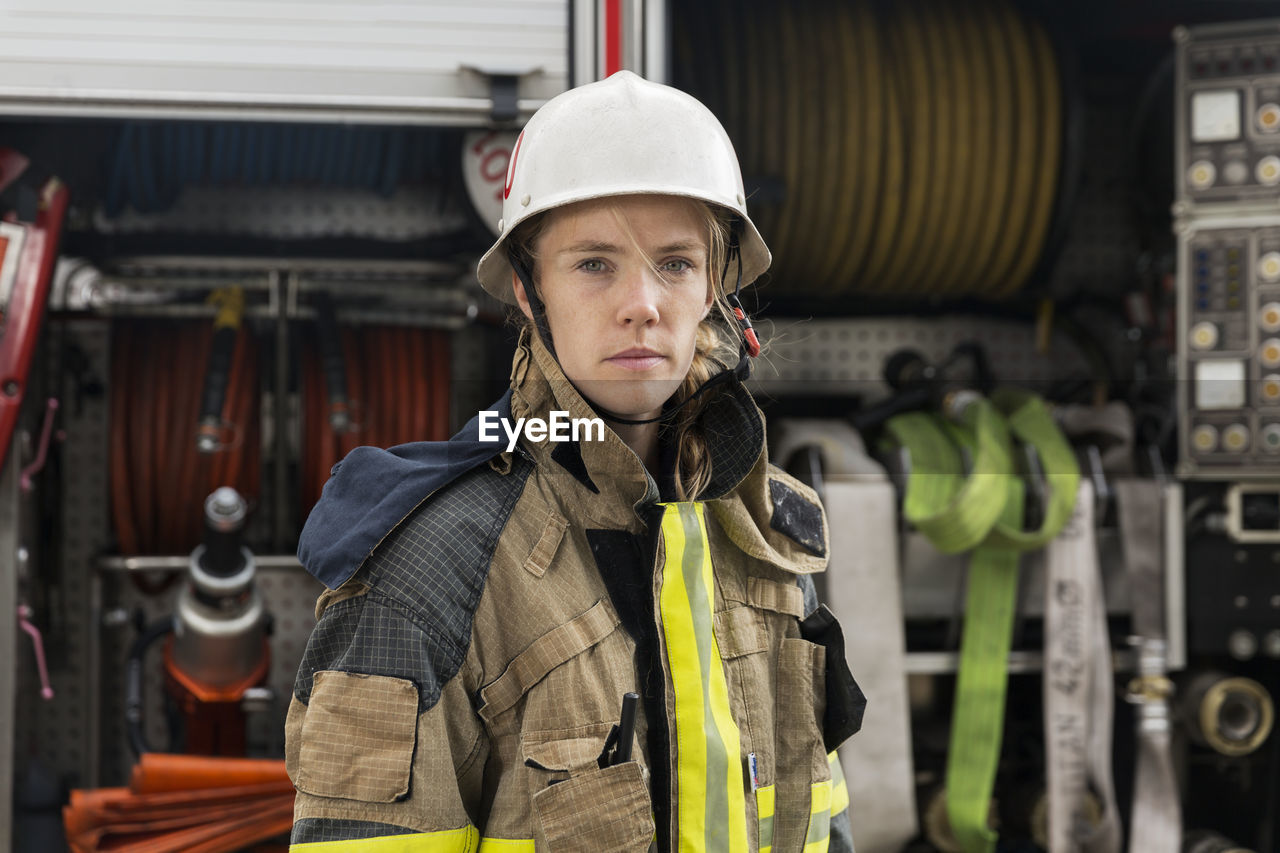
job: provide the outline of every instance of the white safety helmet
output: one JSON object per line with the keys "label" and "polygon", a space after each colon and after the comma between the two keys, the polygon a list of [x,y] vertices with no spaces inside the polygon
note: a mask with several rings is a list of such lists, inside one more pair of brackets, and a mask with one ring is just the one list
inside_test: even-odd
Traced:
{"label": "white safety helmet", "polygon": [[[743,285],[749,284],[769,267],[771,254],[746,212],[744,185],[736,154],[724,128],[710,110],[693,97],[677,89],[645,80],[629,71],[619,71],[604,80],[581,86],[552,98],[531,117],[513,148],[506,176],[499,238],[479,261],[478,278],[487,293],[513,304],[512,273],[505,243],[515,228],[528,217],[568,204],[603,197],[634,194],[668,194],[698,199],[730,210],[742,220],[740,247]],[[729,283],[736,281],[736,273],[730,271]]]}

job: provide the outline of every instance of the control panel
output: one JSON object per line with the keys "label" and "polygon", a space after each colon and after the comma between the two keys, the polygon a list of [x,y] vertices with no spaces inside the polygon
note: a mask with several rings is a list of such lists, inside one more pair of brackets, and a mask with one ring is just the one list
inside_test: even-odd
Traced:
{"label": "control panel", "polygon": [[1185,477],[1280,477],[1280,214],[1268,225],[1185,226],[1180,233],[1179,286],[1179,410],[1183,415],[1179,475]]}
{"label": "control panel", "polygon": [[1178,30],[1175,37],[1178,41],[1178,197],[1192,204],[1216,204],[1248,201],[1280,203],[1280,23],[1266,21]]}
{"label": "control panel", "polygon": [[1178,331],[1179,477],[1205,480],[1280,479],[1280,21],[1269,20],[1179,28],[1174,37],[1177,44],[1177,194],[1175,230],[1178,236]]}

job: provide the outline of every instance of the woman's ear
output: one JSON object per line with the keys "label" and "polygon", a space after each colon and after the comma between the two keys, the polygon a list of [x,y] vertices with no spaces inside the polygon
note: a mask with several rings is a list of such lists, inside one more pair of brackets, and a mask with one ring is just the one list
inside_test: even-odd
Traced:
{"label": "woman's ear", "polygon": [[532,308],[522,283],[519,277],[513,269],[512,274],[512,284],[516,302],[522,312],[529,320],[533,320]]}

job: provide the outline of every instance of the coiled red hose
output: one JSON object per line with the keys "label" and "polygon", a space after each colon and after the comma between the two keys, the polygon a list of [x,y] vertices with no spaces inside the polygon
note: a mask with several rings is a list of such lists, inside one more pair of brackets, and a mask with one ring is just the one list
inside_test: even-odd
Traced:
{"label": "coiled red hose", "polygon": [[358,445],[389,447],[414,441],[448,439],[450,423],[450,338],[445,331],[397,326],[345,326],[340,332],[352,429],[335,433],[328,416],[329,410],[319,349],[314,330],[303,340],[300,385],[302,392],[302,459],[300,469],[300,508],[304,519],[318,499],[335,463]]}
{"label": "coiled red hose", "polygon": [[226,484],[235,488],[253,504],[259,495],[261,456],[257,344],[251,332],[241,328],[235,344],[226,399],[220,416],[228,425],[218,452],[203,455],[196,450],[195,437],[199,415],[201,380],[207,367],[212,330],[208,321],[118,320],[113,326],[109,427],[109,463],[111,514],[120,551],[124,556],[189,553],[202,540],[202,502],[213,489]]}

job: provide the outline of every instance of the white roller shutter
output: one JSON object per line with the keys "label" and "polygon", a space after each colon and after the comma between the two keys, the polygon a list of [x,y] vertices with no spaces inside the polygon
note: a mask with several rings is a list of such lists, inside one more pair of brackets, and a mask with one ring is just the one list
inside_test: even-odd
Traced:
{"label": "white roller shutter", "polygon": [[517,77],[516,104],[522,120],[544,101],[567,88],[569,0],[418,0],[414,2],[323,0],[0,0],[0,113],[28,115],[126,116],[175,116],[480,125],[488,122],[493,106],[491,73]]}

